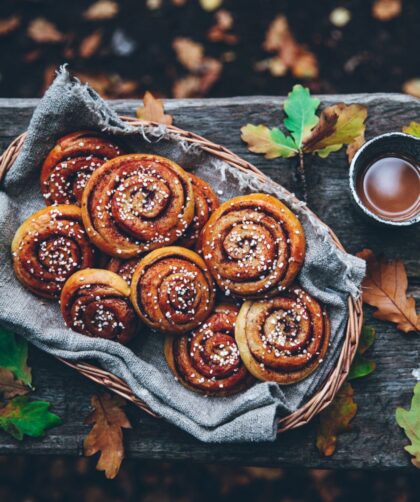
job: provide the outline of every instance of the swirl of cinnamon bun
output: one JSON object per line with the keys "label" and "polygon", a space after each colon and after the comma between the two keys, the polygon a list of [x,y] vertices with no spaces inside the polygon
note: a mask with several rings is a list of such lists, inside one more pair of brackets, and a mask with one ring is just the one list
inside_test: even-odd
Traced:
{"label": "swirl of cinnamon bun", "polygon": [[279,297],[264,300],[246,301],[242,306],[236,323],[235,336],[243,362],[250,372],[259,380],[273,381],[283,384],[292,384],[307,377],[317,368],[324,358],[328,348],[330,333],[330,328],[328,316],[319,303],[300,288],[294,286],[290,291]]}
{"label": "swirl of cinnamon bun", "polygon": [[68,277],[78,270],[93,266],[95,261],[95,250],[89,240],[83,227],[80,208],[73,205],[58,205],[47,207],[30,216],[20,227],[15,234],[12,244],[13,265],[16,276],[27,289],[39,296],[50,299],[58,298],[64,283]]}
{"label": "swirl of cinnamon bun", "polygon": [[235,324],[239,309],[231,305],[218,305],[203,324],[194,331],[179,336],[167,335],[164,349],[167,362],[170,368],[179,382],[192,391],[220,397],[235,394],[247,388],[253,382],[253,378],[242,363],[237,345],[234,336]]}
{"label": "swirl of cinnamon bun", "polygon": [[212,215],[204,228],[202,236],[202,248],[203,256],[218,286],[227,294],[231,294],[244,298],[270,297],[282,291],[292,283],[303,264],[305,252],[305,239],[303,229],[297,217],[282,203],[273,196],[262,194],[252,194],[231,199],[220,206]]}
{"label": "swirl of cinnamon bun", "polygon": [[41,190],[47,205],[58,204],[74,204],[80,206],[83,190],[92,173],[106,161],[122,154],[120,147],[102,135],[94,131],[78,131],[69,134],[59,139],[54,147],[48,154],[43,163],[40,176]]}
{"label": "swirl of cinnamon bun", "polygon": [[63,288],[60,299],[61,311],[66,324],[75,331],[88,336],[104,338],[126,344],[136,335],[138,328],[138,320],[130,301],[130,289],[127,283],[118,275],[107,270],[97,269],[85,269],[74,274],[67,280]]}
{"label": "swirl of cinnamon bun", "polygon": [[171,244],[181,236],[193,219],[194,213],[194,199],[192,185],[188,174],[179,166],[168,159],[154,155],[138,154],[119,156],[107,162],[93,173],[87,184],[82,196],[82,218],[90,238],[104,253],[121,258],[131,258],[151,250]]}
{"label": "swirl of cinnamon bun", "polygon": [[132,302],[140,318],[147,324],[154,329],[168,333],[182,333],[192,330],[202,323],[209,315],[214,305],[215,293],[213,281],[202,258],[194,252],[177,246],[172,246],[152,251],[141,260],[134,273],[131,284],[131,296]]}

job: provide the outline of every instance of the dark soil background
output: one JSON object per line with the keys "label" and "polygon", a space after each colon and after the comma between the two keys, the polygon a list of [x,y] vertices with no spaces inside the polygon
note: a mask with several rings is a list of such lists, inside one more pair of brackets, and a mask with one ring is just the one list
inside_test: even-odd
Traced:
{"label": "dark soil background", "polygon": [[[260,94],[285,95],[295,82],[303,82],[316,93],[383,92],[405,92],[420,96],[420,75],[419,40],[420,18],[420,0],[277,0],[224,0],[210,2],[203,0],[126,0],[122,1],[102,0],[99,5],[95,0],[0,0],[0,97],[40,97],[54,77],[56,68],[66,61],[71,71],[108,98],[140,98],[147,89],[162,97],[208,97]],[[198,502],[235,500],[262,502],[316,502],[385,501],[408,502],[419,500],[420,478],[417,470],[407,473],[342,472],[311,470],[271,469],[125,461],[116,481],[108,481],[95,468],[96,459],[0,457],[0,502],[78,501],[83,502],[139,501],[152,502]],[[270,26],[281,17],[287,36],[269,35]],[[302,65],[294,66],[299,57]]]}

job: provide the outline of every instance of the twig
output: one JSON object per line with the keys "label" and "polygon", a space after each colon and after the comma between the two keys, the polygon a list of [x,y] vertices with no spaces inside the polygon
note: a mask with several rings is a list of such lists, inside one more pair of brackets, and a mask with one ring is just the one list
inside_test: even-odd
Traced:
{"label": "twig", "polygon": [[299,162],[297,166],[297,171],[298,173],[301,186],[301,189],[304,201],[307,202],[308,200],[307,188],[305,172],[304,167],[304,154],[302,150],[299,150]]}

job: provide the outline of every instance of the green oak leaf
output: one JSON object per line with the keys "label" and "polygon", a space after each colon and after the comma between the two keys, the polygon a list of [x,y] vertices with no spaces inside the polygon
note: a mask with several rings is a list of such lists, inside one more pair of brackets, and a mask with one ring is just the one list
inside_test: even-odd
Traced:
{"label": "green oak leaf", "polygon": [[414,386],[414,394],[411,403],[411,407],[409,410],[399,407],[396,411],[396,420],[399,426],[404,429],[406,435],[411,442],[411,445],[405,446],[405,450],[413,456],[411,460],[413,464],[418,468],[420,468],[420,381]]}
{"label": "green oak leaf", "polygon": [[351,366],[347,380],[352,380],[366,376],[373,372],[376,368],[376,363],[371,359],[367,358],[364,354],[372,345],[375,342],[376,334],[374,327],[363,326],[356,355],[355,356]]}
{"label": "green oak leaf", "polygon": [[25,397],[19,396],[8,402],[4,407],[0,408],[0,427],[14,437],[19,440],[23,439],[24,435],[35,437],[39,437],[44,435],[46,429],[59,425],[62,420],[56,415],[49,410],[50,403],[43,401],[32,401]]}
{"label": "green oak leaf", "polygon": [[17,379],[30,386],[32,381],[31,370],[27,365],[28,349],[28,344],[23,338],[17,337],[12,333],[0,327],[0,367],[10,370]]}
{"label": "green oak leaf", "polygon": [[304,140],[310,133],[311,129],[317,125],[319,119],[316,113],[320,103],[319,99],[311,97],[309,89],[299,85],[295,85],[292,90],[288,95],[288,99],[284,102],[284,110],[287,116],[284,122],[285,127],[290,131],[298,148],[302,146]]}
{"label": "green oak leaf", "polygon": [[415,121],[412,121],[407,125],[403,127],[402,132],[418,138],[420,138],[420,123]]}
{"label": "green oak leaf", "polygon": [[279,157],[289,158],[298,154],[298,148],[292,137],[287,137],[280,129],[276,128],[270,129],[263,125],[256,125],[248,124],[241,128],[241,139],[248,144],[249,150],[255,153],[263,153],[267,159],[273,159]]}

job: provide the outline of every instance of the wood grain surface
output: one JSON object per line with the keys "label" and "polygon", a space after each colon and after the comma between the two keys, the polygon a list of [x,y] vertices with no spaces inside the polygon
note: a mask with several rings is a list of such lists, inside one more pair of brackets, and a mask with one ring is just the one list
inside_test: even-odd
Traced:
{"label": "wood grain surface", "polygon": [[[371,354],[377,363],[377,370],[367,378],[353,382],[359,410],[350,431],[340,436],[336,453],[329,459],[322,459],[315,447],[315,423],[281,435],[274,443],[252,444],[212,445],[201,443],[163,420],[153,419],[131,406],[127,408],[134,427],[125,436],[128,456],[164,460],[183,460],[205,462],[224,462],[253,465],[282,465],[324,468],[386,469],[393,468],[410,468],[410,460],[403,448],[408,442],[395,420],[395,408],[401,405],[408,408],[415,380],[411,372],[420,366],[420,337],[401,334],[391,324],[373,320],[372,309],[366,307],[366,322],[377,329],[377,340]],[[344,150],[323,159],[309,155],[305,161],[309,191],[309,206],[333,229],[348,251],[354,253],[366,246],[390,258],[398,257],[404,260],[409,274],[409,292],[420,302],[420,228],[398,229],[381,229],[364,220],[353,210],[348,187],[348,164]],[[256,165],[275,180],[293,191],[298,190],[293,159],[268,160],[250,153],[240,139],[239,128],[247,123],[263,123],[273,126],[281,123],[283,97],[242,97],[234,98],[195,100],[168,100],[165,109],[174,116],[175,125],[200,134],[217,143],[222,144]],[[64,422],[61,426],[51,430],[44,439],[17,442],[5,434],[0,434],[0,453],[82,455],[82,440],[88,428],[82,423],[89,410],[90,395],[101,389],[49,356],[31,347],[29,360],[34,372],[35,397],[49,400]],[[389,131],[398,131],[411,120],[420,120],[420,101],[404,95],[394,94],[361,94],[355,95],[321,96],[322,105],[326,106],[340,101],[368,104],[367,138]],[[25,130],[38,100],[32,99],[0,99],[0,147],[2,152],[13,138]],[[111,105],[121,114],[132,115],[139,101],[112,101]]]}

